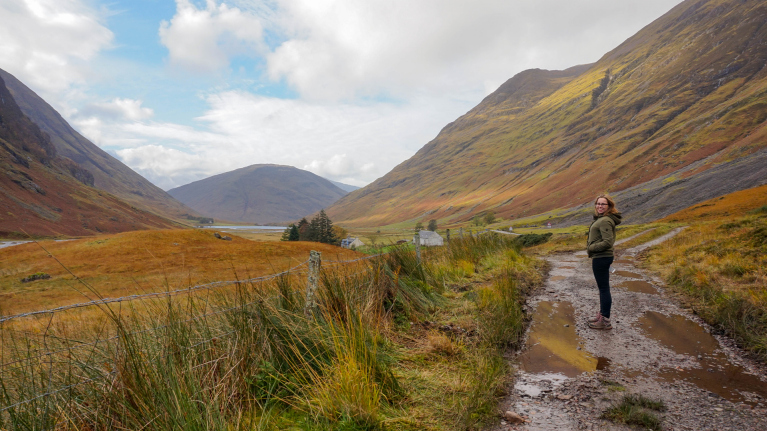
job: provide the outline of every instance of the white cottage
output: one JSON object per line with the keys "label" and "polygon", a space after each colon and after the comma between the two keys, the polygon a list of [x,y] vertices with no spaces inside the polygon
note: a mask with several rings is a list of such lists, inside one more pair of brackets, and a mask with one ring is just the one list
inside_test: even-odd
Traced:
{"label": "white cottage", "polygon": [[360,239],[355,237],[356,238],[347,237],[349,238],[343,239],[341,241],[341,246],[344,248],[349,248],[347,249],[356,248],[354,249],[364,246],[364,244]]}
{"label": "white cottage", "polygon": [[[443,239],[440,235],[435,232],[430,231],[426,230],[419,231],[420,241],[421,246],[443,246]],[[415,238],[414,236],[413,242],[415,242]]]}

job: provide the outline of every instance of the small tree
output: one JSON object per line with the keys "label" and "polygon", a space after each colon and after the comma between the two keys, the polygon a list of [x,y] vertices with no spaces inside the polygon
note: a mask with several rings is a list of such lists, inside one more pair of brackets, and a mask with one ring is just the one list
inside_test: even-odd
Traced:
{"label": "small tree", "polygon": [[473,224],[476,226],[482,226],[484,222],[484,218],[480,215],[478,213],[472,220]]}
{"label": "small tree", "polygon": [[487,211],[485,215],[484,220],[486,224],[491,224],[495,222],[497,220],[493,211]]}
{"label": "small tree", "polygon": [[281,241],[299,241],[300,239],[299,231],[298,227],[294,224],[290,224],[285,230],[282,235]]}
{"label": "small tree", "polygon": [[298,222],[299,240],[302,241],[311,241],[310,223],[305,219],[307,218],[303,218]]}
{"label": "small tree", "polygon": [[421,230],[423,230],[423,225],[421,221],[417,222],[415,226],[414,231],[417,232]]}
{"label": "small tree", "polygon": [[291,228],[295,225],[291,224],[287,227],[286,228],[281,237],[281,241],[290,241],[290,238]]}
{"label": "small tree", "polygon": [[437,222],[435,219],[431,219],[428,224],[428,230],[434,232],[437,230],[438,224],[437,226]]}
{"label": "small tree", "polygon": [[297,226],[295,225],[290,225],[289,241],[299,241],[300,239],[300,234]]}
{"label": "small tree", "polygon": [[312,219],[312,220],[309,224],[309,236],[311,241],[333,244],[337,243],[338,239],[333,230],[332,222],[324,211],[324,209]]}
{"label": "small tree", "polygon": [[347,230],[339,226],[333,224],[332,229],[332,230],[336,238],[341,239],[346,238],[349,234]]}

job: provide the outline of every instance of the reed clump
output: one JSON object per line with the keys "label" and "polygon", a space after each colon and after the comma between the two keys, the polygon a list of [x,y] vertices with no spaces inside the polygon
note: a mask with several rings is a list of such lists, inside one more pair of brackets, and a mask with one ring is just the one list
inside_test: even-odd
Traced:
{"label": "reed clump", "polygon": [[[493,416],[498,396],[502,394],[510,373],[502,356],[504,349],[517,344],[526,320],[521,308],[525,292],[541,281],[539,262],[520,253],[510,241],[492,235],[453,241],[449,247],[425,250],[420,264],[411,250],[396,247],[387,254],[356,263],[323,265],[315,309],[304,309],[305,275],[287,274],[264,281],[239,284],[232,288],[185,296],[101,306],[98,324],[81,322],[73,332],[71,315],[58,323],[56,315],[35,317],[33,322],[3,324],[1,335],[0,428],[12,430],[63,429],[143,429],[147,430],[194,429],[477,429]],[[438,320],[452,330],[442,331],[423,323]],[[459,262],[471,262],[472,274],[467,274]],[[27,330],[38,326],[37,335]]]}

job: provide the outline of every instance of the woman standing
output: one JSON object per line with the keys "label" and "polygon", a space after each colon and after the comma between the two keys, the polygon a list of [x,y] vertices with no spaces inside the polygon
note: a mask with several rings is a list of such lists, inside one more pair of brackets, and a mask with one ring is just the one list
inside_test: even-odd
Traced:
{"label": "woman standing", "polygon": [[600,310],[594,318],[589,319],[589,327],[596,329],[608,330],[612,328],[610,320],[612,302],[609,281],[609,270],[614,258],[615,227],[621,223],[622,216],[615,206],[615,204],[611,198],[605,195],[599,195],[595,201],[594,221],[589,228],[587,247],[588,256],[592,259],[592,268],[599,291],[600,303]]}

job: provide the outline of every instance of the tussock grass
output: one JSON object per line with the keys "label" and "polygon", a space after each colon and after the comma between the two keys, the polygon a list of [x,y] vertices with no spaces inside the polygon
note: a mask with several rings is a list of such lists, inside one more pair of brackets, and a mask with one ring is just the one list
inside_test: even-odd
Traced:
{"label": "tussock grass", "polygon": [[662,430],[661,421],[652,411],[657,411],[661,412],[666,410],[665,403],[661,400],[657,400],[646,397],[640,394],[628,394],[623,396],[619,402],[606,410],[602,413],[601,418],[612,420],[613,422],[631,425],[637,425],[653,431],[658,431]]}
{"label": "tussock grass", "polygon": [[492,235],[453,241],[449,247],[423,250],[424,262],[418,263],[412,250],[397,247],[388,254],[355,264],[323,266],[316,310],[304,313],[305,276],[284,275],[267,281],[195,295],[103,307],[97,319],[92,312],[65,318],[5,325],[0,332],[0,358],[5,366],[0,369],[0,406],[11,406],[21,400],[33,400],[0,413],[0,428],[12,430],[53,429],[192,429],[330,429],[361,430],[388,429],[480,429],[494,415],[498,399],[508,382],[509,371],[503,357],[504,348],[518,344],[525,318],[521,310],[524,294],[541,280],[540,262],[520,253],[511,241]]}

